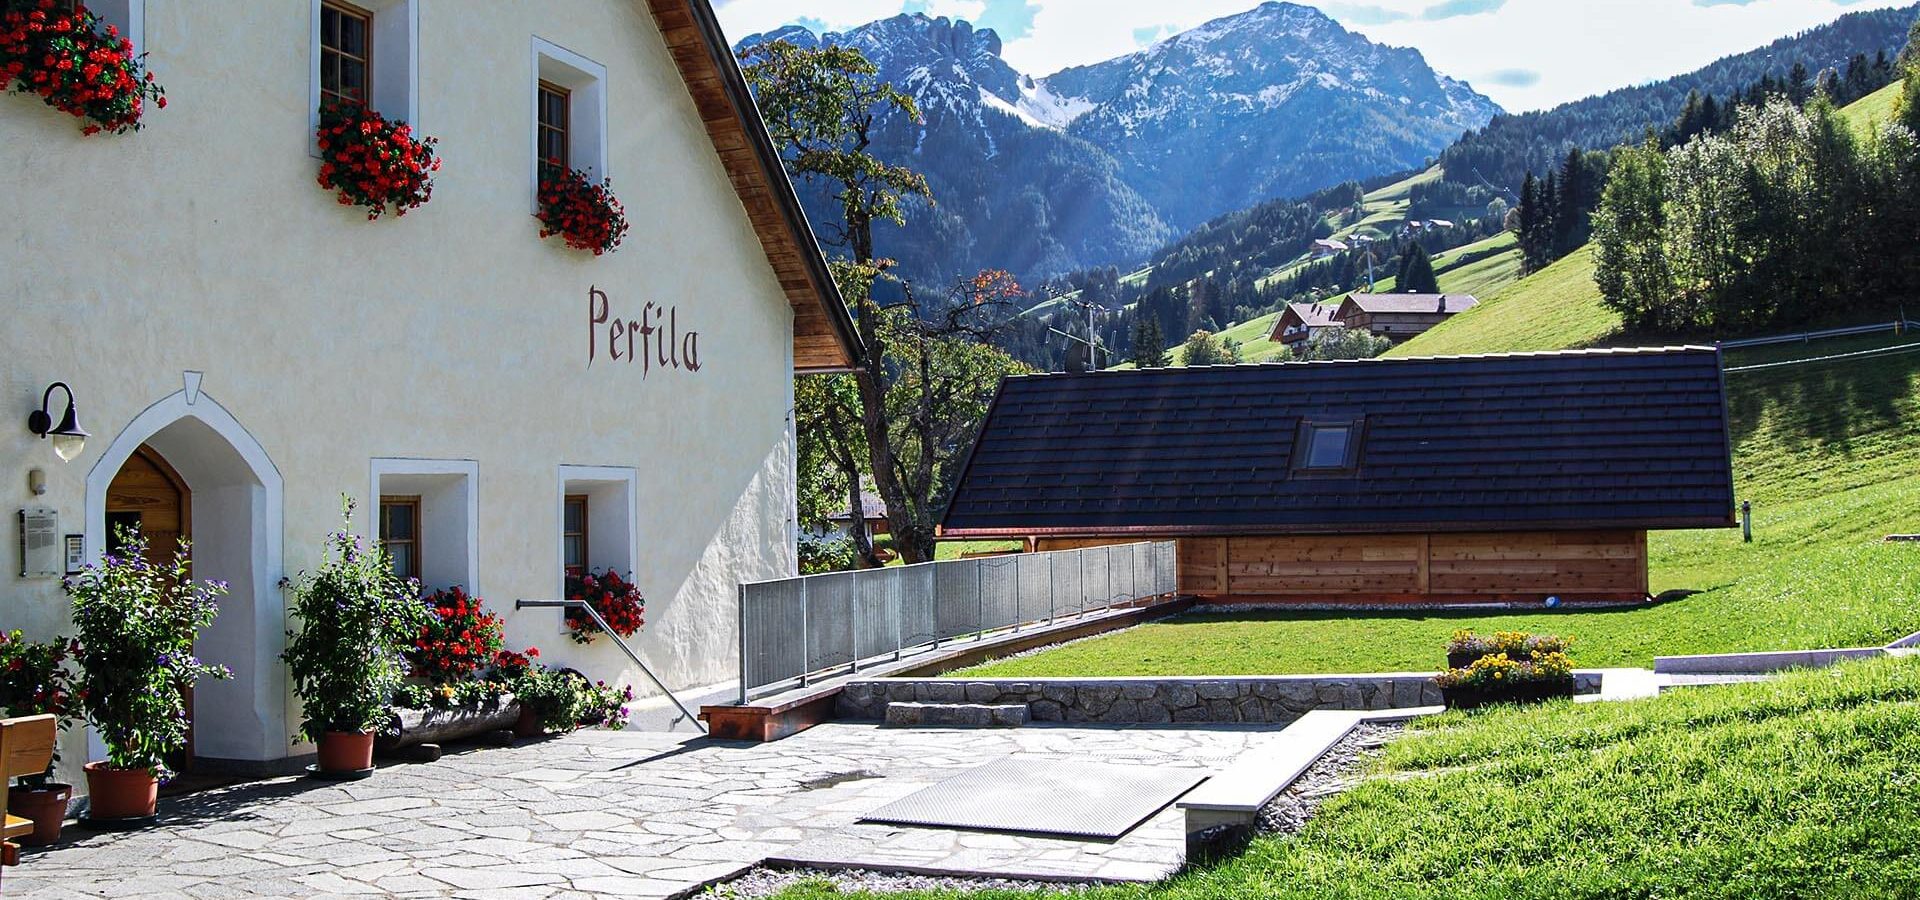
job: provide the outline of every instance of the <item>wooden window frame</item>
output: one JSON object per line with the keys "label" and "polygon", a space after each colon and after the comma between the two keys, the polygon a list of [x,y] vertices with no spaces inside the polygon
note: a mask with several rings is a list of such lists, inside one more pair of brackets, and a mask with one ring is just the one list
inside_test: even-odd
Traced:
{"label": "wooden window frame", "polygon": [[[573,95],[572,89],[545,79],[539,79],[536,88],[536,150],[543,147],[548,131],[557,134],[559,139],[559,158],[557,162],[543,155],[539,160],[542,165],[553,164],[569,170],[573,168],[571,161],[573,121],[572,107]],[[546,98],[549,93],[558,97],[562,118],[558,126],[551,125],[541,117],[546,105]]]}
{"label": "wooden window frame", "polygon": [[[421,497],[417,495],[383,495],[379,499],[378,522],[378,540],[383,553],[392,544],[407,544],[412,547],[410,557],[413,569],[411,573],[395,572],[403,578],[421,579],[423,566],[423,541],[421,511]],[[409,539],[389,539],[386,535],[386,511],[387,506],[409,506],[412,511],[413,537]]]}
{"label": "wooden window frame", "polygon": [[[567,494],[563,496],[561,529],[562,533],[562,570],[568,575],[584,575],[591,569],[590,541],[590,497],[586,494]],[[581,564],[577,567],[568,565],[565,557],[566,538],[579,536]],[[576,502],[580,503],[580,530],[576,532],[568,531],[566,523],[566,507]]]}
{"label": "wooden window frame", "polygon": [[[321,108],[332,102],[357,103],[365,107],[371,107],[373,95],[374,53],[374,12],[339,0],[323,0],[321,7],[321,24],[317,44],[319,56],[320,78],[319,91]],[[328,47],[325,41],[325,15],[330,11],[344,17],[350,17],[361,21],[365,29],[365,54],[355,57],[341,49]],[[357,100],[337,91],[328,91],[325,86],[327,69],[330,61],[337,63],[339,59],[354,59],[364,68],[363,97]]]}
{"label": "wooden window frame", "polygon": [[[1361,446],[1366,435],[1366,418],[1362,416],[1349,419],[1302,419],[1297,428],[1292,454],[1291,471],[1297,477],[1351,477],[1358,473]],[[1311,466],[1312,438],[1318,430],[1344,428],[1347,432],[1347,442],[1341,464],[1334,466]]]}

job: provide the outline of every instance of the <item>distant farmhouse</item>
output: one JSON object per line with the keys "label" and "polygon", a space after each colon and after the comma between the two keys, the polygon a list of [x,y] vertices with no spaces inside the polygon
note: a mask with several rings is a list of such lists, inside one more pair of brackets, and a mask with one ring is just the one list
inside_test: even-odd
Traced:
{"label": "distant farmhouse", "polygon": [[1318,239],[1313,242],[1311,251],[1314,259],[1321,259],[1333,256],[1351,249],[1348,244],[1336,239]]}
{"label": "distant farmhouse", "polygon": [[1024,539],[1032,549],[1046,550],[1160,539],[1177,541],[1179,590],[1214,601],[1323,606],[1537,604],[1549,597],[1584,603],[1642,602],[1648,596],[1647,531],[1728,527],[1734,520],[1731,460],[1719,356],[1712,347],[1273,364],[1025,376],[1004,380],[941,525],[944,539]]}
{"label": "distant farmhouse", "polygon": [[1346,328],[1368,331],[1375,335],[1403,340],[1422,333],[1459,313],[1478,305],[1477,298],[1464,294],[1356,294],[1349,296],[1339,307],[1336,317]]}
{"label": "distant farmhouse", "polygon": [[1368,331],[1374,335],[1404,340],[1424,332],[1454,315],[1478,305],[1477,298],[1466,294],[1353,294],[1336,307],[1313,303],[1292,303],[1281,313],[1268,339],[1296,350],[1326,328],[1338,327]]}
{"label": "distant farmhouse", "polygon": [[1269,339],[1291,349],[1297,349],[1325,329],[1341,326],[1336,307],[1317,303],[1290,303],[1280,316]]}

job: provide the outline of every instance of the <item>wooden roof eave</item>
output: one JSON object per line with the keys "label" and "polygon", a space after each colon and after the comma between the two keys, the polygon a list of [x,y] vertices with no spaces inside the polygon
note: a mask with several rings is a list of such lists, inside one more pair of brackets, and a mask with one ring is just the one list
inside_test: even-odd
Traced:
{"label": "wooden roof eave", "polygon": [[[671,56],[795,314],[795,374],[819,374],[860,370],[867,356],[847,306],[835,282],[791,182],[708,0],[645,0]],[[831,338],[835,353],[818,350],[819,338]]]}

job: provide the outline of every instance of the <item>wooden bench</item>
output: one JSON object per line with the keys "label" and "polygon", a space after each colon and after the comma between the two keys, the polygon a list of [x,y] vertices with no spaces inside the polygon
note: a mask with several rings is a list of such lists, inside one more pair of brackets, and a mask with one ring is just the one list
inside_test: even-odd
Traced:
{"label": "wooden bench", "polygon": [[[0,720],[0,811],[5,809],[11,779],[22,775],[36,775],[44,772],[51,763],[57,735],[56,719],[52,714]],[[0,812],[4,824],[0,829],[0,866],[18,864],[18,848],[12,839],[33,832],[34,824],[31,820]]]}

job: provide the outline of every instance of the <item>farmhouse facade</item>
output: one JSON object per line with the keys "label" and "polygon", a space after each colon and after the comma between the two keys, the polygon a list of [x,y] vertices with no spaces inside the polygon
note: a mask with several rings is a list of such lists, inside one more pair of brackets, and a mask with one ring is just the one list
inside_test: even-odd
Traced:
{"label": "farmhouse facade", "polygon": [[[356,532],[381,539],[428,590],[461,585],[502,616],[511,647],[542,646],[548,662],[652,691],[610,641],[571,645],[556,609],[515,610],[515,599],[558,599],[568,568],[630,572],[647,598],[646,625],[633,644],[674,689],[736,676],[736,584],[796,574],[793,375],[859,366],[860,342],[706,0],[504,0],[479,7],[452,0],[122,2],[96,4],[130,34],[171,101],[135,133],[83,136],[76,121],[25,96],[0,97],[0,188],[10,211],[0,226],[0,286],[10,325],[0,343],[0,389],[16,425],[0,433],[0,476],[11,488],[21,556],[0,579],[0,624],[39,639],[70,632],[61,576],[113,547],[114,525],[139,524],[152,537],[191,537],[196,575],[232,584],[197,652],[236,677],[202,683],[193,696],[196,757],[253,764],[288,757],[302,718],[279,658],[289,624],[281,579],[318,564],[324,536],[340,527],[343,494],[357,503]],[[343,92],[440,140],[431,202],[375,222],[316,185],[318,103]],[[542,159],[611,180],[633,226],[622,248],[600,257],[542,237],[533,209]],[[46,399],[57,422],[68,395],[89,438],[69,462],[21,424]],[[76,728],[62,757],[72,776],[89,755]],[[48,563],[44,540],[66,553]]]}
{"label": "farmhouse facade", "polygon": [[1733,525],[1731,461],[1718,353],[1709,347],[1294,363],[1016,377],[1004,381],[942,523],[943,538],[1022,539],[1040,551],[1154,539],[1177,539],[1181,591],[1217,600],[1316,605],[1534,604],[1553,596],[1569,602],[1640,602],[1647,597],[1647,531]]}
{"label": "farmhouse facade", "polygon": [[1268,339],[1295,350],[1312,340],[1314,336],[1329,328],[1341,327],[1336,307],[1317,303],[1289,303],[1277,321]]}
{"label": "farmhouse facade", "polygon": [[1451,317],[1479,305],[1474,296],[1462,294],[1380,294],[1356,293],[1347,297],[1339,306],[1335,316],[1344,327],[1357,330],[1365,330],[1376,336],[1402,340],[1421,334]]}

